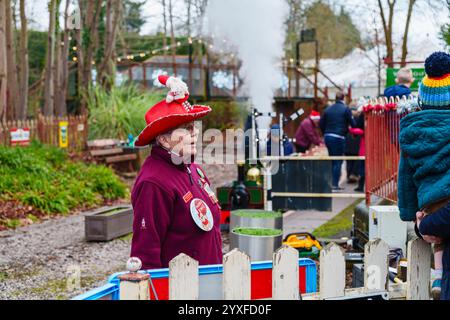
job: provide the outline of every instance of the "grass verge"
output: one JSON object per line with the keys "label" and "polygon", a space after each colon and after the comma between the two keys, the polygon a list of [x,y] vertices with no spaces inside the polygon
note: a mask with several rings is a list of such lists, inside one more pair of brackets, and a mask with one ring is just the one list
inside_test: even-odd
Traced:
{"label": "grass verge", "polygon": [[330,238],[335,235],[341,232],[346,230],[350,230],[352,226],[352,216],[354,212],[355,207],[363,200],[358,199],[339,213],[334,217],[330,220],[317,228],[313,231],[313,235],[318,238]]}

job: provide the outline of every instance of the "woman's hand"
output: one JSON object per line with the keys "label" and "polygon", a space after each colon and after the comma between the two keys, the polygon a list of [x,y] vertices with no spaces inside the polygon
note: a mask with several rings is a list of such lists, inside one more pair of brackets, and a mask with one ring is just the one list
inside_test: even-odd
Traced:
{"label": "woman's hand", "polygon": [[[444,241],[443,240],[442,238],[430,235],[422,235],[421,233],[422,238],[427,242],[431,244],[440,244]],[[420,224],[423,219],[425,216],[425,214],[423,212],[419,211],[416,214],[416,221],[417,229],[420,230]]]}

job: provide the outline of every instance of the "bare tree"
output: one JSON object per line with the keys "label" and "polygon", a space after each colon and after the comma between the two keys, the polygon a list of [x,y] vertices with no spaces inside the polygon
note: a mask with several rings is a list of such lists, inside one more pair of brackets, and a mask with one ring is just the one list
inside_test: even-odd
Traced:
{"label": "bare tree", "polygon": [[25,9],[25,0],[20,0],[20,22],[21,20],[20,39],[19,56],[19,61],[18,66],[19,70],[18,74],[19,78],[19,96],[18,113],[17,117],[20,119],[25,119],[27,115],[28,97],[29,66],[28,57],[28,36],[27,19]]}
{"label": "bare tree", "polygon": [[382,22],[386,43],[386,49],[387,51],[386,60],[389,67],[393,67],[393,40],[392,36],[393,32],[393,28],[394,8],[397,0],[387,0],[388,10],[388,17],[386,18],[382,2],[382,0],[378,0],[379,11]]}
{"label": "bare tree", "polygon": [[194,6],[196,12],[197,26],[197,34],[201,34],[203,27],[203,19],[205,15],[208,4],[208,0],[193,0],[193,8]]}
{"label": "bare tree", "polygon": [[4,121],[6,117],[7,109],[7,75],[8,71],[7,69],[6,48],[6,3],[10,0],[0,0],[0,121]]}
{"label": "bare tree", "polygon": [[81,113],[86,113],[87,109],[86,96],[86,91],[89,87],[92,80],[92,63],[95,51],[98,46],[98,25],[100,18],[102,4],[103,0],[80,0],[78,1],[81,18],[82,28],[76,31],[77,51],[78,77],[78,92],[80,96],[80,109]]}
{"label": "bare tree", "polygon": [[167,9],[166,0],[161,0],[161,4],[163,9],[163,44],[164,52],[166,52],[167,42]]}
{"label": "bare tree", "polygon": [[70,40],[69,41],[70,32],[68,22],[69,24],[69,8],[70,0],[66,0],[64,12],[64,29],[62,33],[61,43],[59,44],[60,48],[58,63],[59,64],[58,71],[58,75],[57,88],[55,96],[56,111],[57,115],[61,116],[65,116],[67,113],[67,106],[66,99],[68,82],[69,72],[69,67],[68,60]]}
{"label": "bare tree", "polygon": [[208,4],[208,0],[193,0],[193,4],[197,12],[197,17],[203,17],[205,13]]}
{"label": "bare tree", "polygon": [[6,57],[8,66],[7,79],[7,90],[8,92],[7,97],[8,111],[6,115],[8,119],[14,119],[16,115],[16,111],[18,104],[19,99],[18,98],[19,93],[18,88],[17,66],[16,61],[16,50],[14,33],[13,22],[13,14],[11,6],[11,1],[6,1],[5,8],[5,19],[6,27],[5,25],[6,39]]}
{"label": "bare tree", "polygon": [[406,64],[406,60],[408,52],[407,47],[407,42],[408,34],[413,8],[416,2],[416,0],[409,0],[407,16],[403,37],[402,50],[401,62],[401,66],[404,67]]}
{"label": "bare tree", "polygon": [[171,51],[172,55],[173,71],[174,75],[177,75],[176,64],[176,41],[174,31],[173,11],[172,0],[169,0],[169,8],[168,6],[169,12],[170,29],[171,41]]}
{"label": "bare tree", "polygon": [[121,24],[123,12],[123,5],[122,0],[107,0],[106,7],[106,28],[105,49],[104,53],[103,60],[98,68],[97,73],[99,81],[103,86],[110,87],[113,83],[115,64],[116,41],[119,28]]}
{"label": "bare tree", "polygon": [[55,33],[56,29],[56,22],[57,0],[50,0],[49,5],[49,25],[47,47],[47,51],[45,73],[44,96],[44,108],[43,112],[45,116],[54,115],[54,101],[55,89],[54,87],[55,83],[54,79],[56,63],[55,65],[55,45],[56,37]]}
{"label": "bare tree", "polygon": [[187,13],[186,28],[186,32],[188,37],[190,37],[192,32],[191,28],[192,14],[192,8],[193,0],[184,0],[185,4],[187,8]]}
{"label": "bare tree", "polygon": [[[193,0],[193,7],[195,10],[195,14],[197,26],[197,32],[196,30],[197,35],[201,35],[203,28],[203,23],[206,10],[208,4],[208,0]],[[198,60],[201,64],[203,60],[203,44],[199,45],[193,46],[194,52],[193,51],[194,60]]]}

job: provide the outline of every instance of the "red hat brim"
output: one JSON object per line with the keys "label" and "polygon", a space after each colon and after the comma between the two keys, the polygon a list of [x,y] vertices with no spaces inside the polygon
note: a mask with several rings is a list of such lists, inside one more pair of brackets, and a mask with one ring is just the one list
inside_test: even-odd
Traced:
{"label": "red hat brim", "polygon": [[138,136],[133,145],[137,147],[142,147],[147,145],[151,143],[157,136],[164,133],[176,128],[186,123],[194,121],[207,115],[212,110],[209,106],[197,105],[193,105],[192,109],[189,113],[177,114],[169,114],[160,118],[156,119],[147,125]]}

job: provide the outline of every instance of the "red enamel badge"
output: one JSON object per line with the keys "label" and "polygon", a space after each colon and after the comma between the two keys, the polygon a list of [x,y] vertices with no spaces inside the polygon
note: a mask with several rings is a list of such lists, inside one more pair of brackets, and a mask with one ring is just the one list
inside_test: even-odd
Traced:
{"label": "red enamel badge", "polygon": [[191,192],[189,190],[183,197],[184,202],[187,203],[193,198],[193,196]]}

